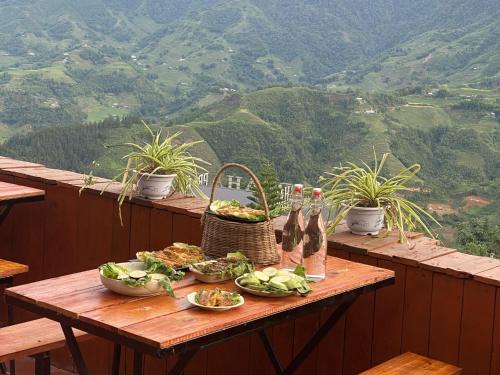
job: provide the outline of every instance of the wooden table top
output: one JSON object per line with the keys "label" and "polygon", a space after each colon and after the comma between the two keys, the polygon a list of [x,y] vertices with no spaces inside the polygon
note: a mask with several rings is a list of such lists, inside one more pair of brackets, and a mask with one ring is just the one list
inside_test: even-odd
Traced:
{"label": "wooden table top", "polygon": [[24,186],[0,181],[0,204],[9,203],[14,203],[17,201],[29,198],[42,197],[45,195],[45,191],[38,189]]}
{"label": "wooden table top", "polygon": [[210,312],[191,306],[185,298],[187,294],[200,289],[220,287],[226,290],[236,290],[233,280],[216,284],[205,284],[197,282],[188,271],[185,279],[176,283],[174,287],[176,299],[165,295],[151,297],[129,297],[116,294],[108,290],[101,284],[98,271],[92,270],[14,287],[6,290],[5,294],[11,302],[17,303],[22,307],[37,306],[38,313],[50,317],[62,316],[112,333],[157,350],[167,349],[200,337],[219,332],[227,328],[234,327],[289,310],[295,309],[340,294],[367,286],[379,284],[395,277],[392,271],[336,258],[330,256],[327,263],[327,278],[322,281],[312,284],[313,292],[306,297],[292,296],[281,298],[271,298],[259,297],[244,293],[245,304],[238,308],[223,312]]}
{"label": "wooden table top", "polygon": [[28,272],[29,268],[27,265],[17,263],[9,261],[2,259],[0,259],[0,278],[3,278],[12,276]]}

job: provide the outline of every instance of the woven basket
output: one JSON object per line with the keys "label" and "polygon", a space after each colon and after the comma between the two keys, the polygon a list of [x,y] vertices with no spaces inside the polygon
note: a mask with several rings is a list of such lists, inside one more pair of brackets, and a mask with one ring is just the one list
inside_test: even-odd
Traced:
{"label": "woven basket", "polygon": [[[277,250],[277,246],[273,224],[269,214],[269,210],[266,199],[265,194],[259,181],[253,172],[243,165],[232,163],[223,166],[217,174],[213,182],[209,205],[202,217],[202,221],[203,233],[201,247],[206,255],[216,257],[223,257],[229,252],[240,251],[255,263],[261,265],[267,265],[279,263],[280,257]],[[213,201],[217,185],[224,171],[232,166],[241,169],[249,174],[256,186],[263,204],[266,218],[265,221],[252,223],[248,222],[238,222],[221,218],[210,212],[210,205]]]}

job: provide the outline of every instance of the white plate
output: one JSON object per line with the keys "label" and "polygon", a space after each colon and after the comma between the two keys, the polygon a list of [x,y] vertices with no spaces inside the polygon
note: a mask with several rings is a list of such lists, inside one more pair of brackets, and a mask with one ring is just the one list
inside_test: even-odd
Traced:
{"label": "white plate", "polygon": [[[189,265],[189,270],[193,273],[196,279],[202,282],[207,283],[215,283],[229,280],[232,278],[230,277],[221,278],[219,274],[205,274],[199,271],[191,265],[190,267]],[[217,261],[215,260],[208,260],[210,261],[200,262],[195,263],[197,264],[204,264],[213,263]]]}
{"label": "white plate", "polygon": [[[116,293],[124,295],[133,296],[151,296],[160,294],[165,293],[164,289],[159,284],[156,280],[152,280],[141,287],[132,287],[128,286],[125,282],[121,280],[117,280],[105,277],[102,273],[102,271],[99,271],[102,284],[107,288],[111,290]],[[125,262],[117,264],[131,271],[138,270],[144,270],[145,266],[143,262]]]}
{"label": "white plate", "polygon": [[280,293],[273,293],[266,291],[262,291],[253,289],[240,285],[239,280],[244,277],[244,275],[235,279],[235,284],[242,290],[248,293],[258,296],[275,298],[280,297],[284,297],[289,296],[295,293],[295,290],[279,292]]}
{"label": "white plate", "polygon": [[240,295],[240,301],[238,304],[230,306],[226,306],[212,307],[202,305],[196,302],[196,296],[197,292],[192,292],[186,296],[187,300],[192,304],[202,309],[212,311],[224,311],[232,309],[240,306],[244,304],[244,300],[243,296]]}

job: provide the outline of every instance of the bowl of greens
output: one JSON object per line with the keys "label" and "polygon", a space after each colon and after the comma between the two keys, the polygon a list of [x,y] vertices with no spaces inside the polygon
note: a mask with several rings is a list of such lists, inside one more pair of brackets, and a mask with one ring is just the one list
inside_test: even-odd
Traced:
{"label": "bowl of greens", "polygon": [[182,279],[185,274],[181,271],[177,271],[160,261],[148,257],[144,262],[127,262],[119,263],[109,262],[104,264],[99,267],[100,278],[103,285],[114,292],[120,294],[131,296],[150,296],[165,293],[170,296],[174,296],[172,282]]}
{"label": "bowl of greens", "polygon": [[273,267],[269,267],[265,268],[261,271],[255,271],[241,276],[236,279],[235,283],[241,290],[254,295],[265,297],[283,297],[298,293],[300,296],[307,296],[312,290],[305,276],[305,269],[298,265],[294,271],[286,269],[277,269]]}

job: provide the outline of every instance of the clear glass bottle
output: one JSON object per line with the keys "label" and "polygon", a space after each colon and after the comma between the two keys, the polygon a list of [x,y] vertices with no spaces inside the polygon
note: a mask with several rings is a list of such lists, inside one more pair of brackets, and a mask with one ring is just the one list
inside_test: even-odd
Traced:
{"label": "clear glass bottle", "polygon": [[282,236],[282,258],[281,267],[294,270],[297,265],[300,265],[302,256],[303,246],[304,222],[302,208],[304,203],[303,188],[303,184],[295,184],[289,200],[290,202],[290,211],[283,229]]}
{"label": "clear glass bottle", "polygon": [[305,269],[307,277],[315,279],[324,279],[326,276],[326,267],[327,245],[326,230],[323,218],[323,200],[321,188],[314,188],[312,194],[312,199],[308,216],[307,226],[304,231],[304,246],[302,254],[302,265]]}

